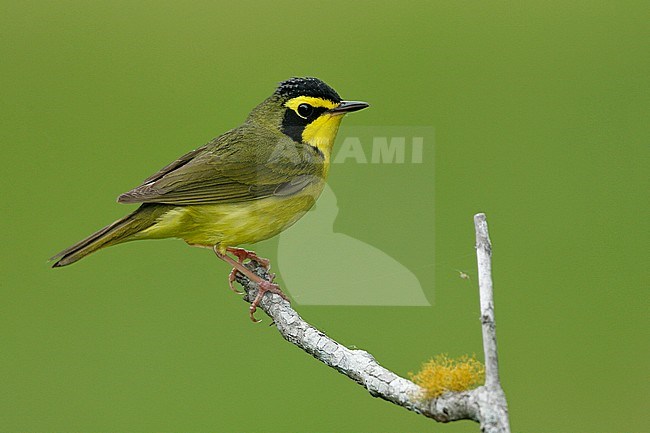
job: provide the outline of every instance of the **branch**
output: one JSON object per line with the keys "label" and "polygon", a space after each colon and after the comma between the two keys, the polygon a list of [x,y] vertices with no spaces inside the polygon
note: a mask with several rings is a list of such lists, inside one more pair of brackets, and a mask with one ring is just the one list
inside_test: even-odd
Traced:
{"label": "branch", "polygon": [[508,412],[506,399],[499,380],[497,346],[491,268],[491,258],[492,250],[485,213],[479,213],[474,216],[478,270],[481,317],[486,374],[485,387],[488,400],[481,421],[482,430],[486,432],[510,433]]}
{"label": "branch", "polygon": [[[466,419],[480,422],[482,431],[492,433],[509,433],[505,396],[498,383],[498,373],[488,381],[488,373],[496,371],[496,338],[494,334],[494,317],[491,293],[489,297],[490,312],[487,320],[483,304],[483,287],[481,283],[481,307],[484,332],[484,345],[486,349],[486,385],[469,391],[459,392],[448,392],[433,400],[425,400],[421,397],[426,393],[421,387],[381,366],[370,353],[362,350],[352,350],[334,340],[302,319],[289,303],[278,295],[269,293],[265,294],[260,304],[260,308],[271,317],[280,334],[287,340],[325,364],[335,369],[367,389],[372,396],[378,397],[440,422],[447,422]],[[475,217],[477,228],[477,255],[482,248],[486,244],[489,252],[489,243],[484,215],[480,214]],[[257,285],[238,272],[237,280],[243,287],[246,293],[246,299],[249,303],[257,294]],[[262,278],[269,278],[267,271],[254,261],[245,265]],[[494,347],[494,365],[487,369],[487,346]],[[478,219],[481,215],[485,230],[484,244],[479,241]],[[486,260],[488,279],[490,268],[490,258],[488,253]],[[479,273],[483,276],[479,258]],[[486,334],[491,342],[486,344]],[[488,290],[491,290],[491,278]]]}

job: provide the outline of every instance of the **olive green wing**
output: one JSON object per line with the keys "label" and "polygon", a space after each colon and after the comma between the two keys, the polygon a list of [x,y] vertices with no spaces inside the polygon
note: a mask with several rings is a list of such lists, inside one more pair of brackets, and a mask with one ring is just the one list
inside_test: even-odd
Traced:
{"label": "olive green wing", "polygon": [[237,129],[226,133],[200,148],[188,153],[145,180],[143,184],[119,196],[118,203],[158,203],[182,205],[229,203],[253,200],[271,196],[286,196],[296,194],[309,185],[322,180],[323,166],[322,157],[312,149],[266,131]]}

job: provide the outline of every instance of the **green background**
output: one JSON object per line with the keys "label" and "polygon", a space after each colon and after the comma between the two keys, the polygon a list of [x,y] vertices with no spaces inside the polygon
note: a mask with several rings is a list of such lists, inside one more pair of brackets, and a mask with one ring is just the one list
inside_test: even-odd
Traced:
{"label": "green background", "polygon": [[[305,318],[341,342],[366,349],[389,369],[405,374],[436,353],[481,353],[472,215],[487,212],[494,248],[494,278],[502,381],[508,397],[513,432],[648,432],[648,174],[648,10],[646,2],[562,1],[514,2],[258,2],[2,1],[0,15],[2,233],[0,269],[0,431],[7,432],[406,432],[411,431],[478,432],[478,426],[467,421],[444,426],[368,395],[365,390],[284,341],[273,328],[249,323],[245,304],[225,287],[228,268],[209,252],[171,240],[133,243],[105,250],[69,268],[49,270],[46,258],[132,209],[115,203],[114,198],[180,155],[241,122],[249,110],[273,90],[277,82],[294,75],[315,75],[330,83],[344,98],[368,100],[373,106],[344,120],[345,125],[434,126],[437,140],[424,150],[422,165],[340,163],[332,167],[330,183],[337,195],[339,212],[334,229],[381,249],[416,273],[433,307],[297,307]],[[275,259],[276,239],[256,245],[259,254]],[[460,279],[456,269],[470,273],[472,280]],[[304,248],[319,248],[306,238]]]}

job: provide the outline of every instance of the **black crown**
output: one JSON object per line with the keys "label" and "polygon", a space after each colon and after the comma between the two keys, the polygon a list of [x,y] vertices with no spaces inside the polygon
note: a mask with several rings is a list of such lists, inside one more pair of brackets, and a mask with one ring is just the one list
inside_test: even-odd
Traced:
{"label": "black crown", "polygon": [[289,99],[301,96],[308,96],[326,99],[336,103],[341,102],[341,98],[335,90],[319,79],[312,77],[306,77],[302,78],[298,77],[293,77],[285,81],[281,82],[275,93],[280,95]]}

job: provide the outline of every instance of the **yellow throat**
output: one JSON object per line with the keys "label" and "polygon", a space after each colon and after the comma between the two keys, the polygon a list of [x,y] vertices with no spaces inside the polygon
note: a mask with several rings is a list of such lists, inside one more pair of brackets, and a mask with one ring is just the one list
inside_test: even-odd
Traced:
{"label": "yellow throat", "polygon": [[[324,156],[327,171],[335,138],[337,134],[341,121],[343,117],[343,113],[334,113],[324,112],[316,119],[306,126],[302,134],[302,141],[318,149]],[[308,96],[300,96],[290,100],[285,103],[286,107],[296,111],[301,104],[308,104],[314,107],[321,107],[329,110],[337,107],[339,104],[326,99]]]}

